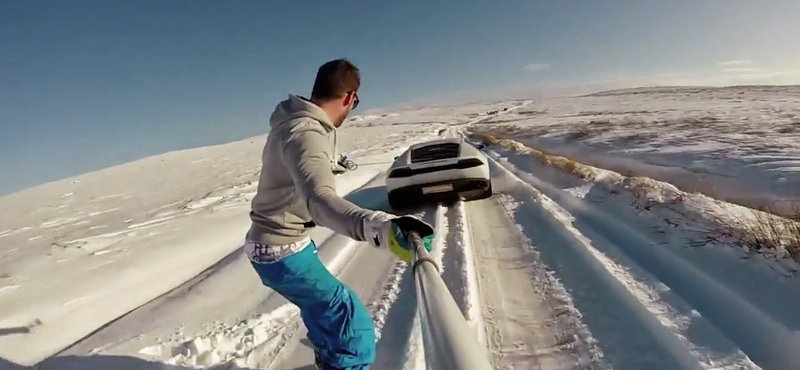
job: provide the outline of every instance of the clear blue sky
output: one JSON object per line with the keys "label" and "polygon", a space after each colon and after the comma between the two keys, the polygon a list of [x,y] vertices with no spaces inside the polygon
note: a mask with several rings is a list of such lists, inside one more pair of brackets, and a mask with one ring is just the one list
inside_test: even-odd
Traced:
{"label": "clear blue sky", "polygon": [[308,95],[317,66],[330,58],[348,57],[362,69],[362,109],[389,106],[422,97],[476,89],[500,89],[510,85],[630,79],[688,83],[800,83],[800,21],[800,1],[689,0],[543,1],[265,1],[0,1],[0,194],[170,150],[225,142],[267,132],[269,113],[288,92]]}

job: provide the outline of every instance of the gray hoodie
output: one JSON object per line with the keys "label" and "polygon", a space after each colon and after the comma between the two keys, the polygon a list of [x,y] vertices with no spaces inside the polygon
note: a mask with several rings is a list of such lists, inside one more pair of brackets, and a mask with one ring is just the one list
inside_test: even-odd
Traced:
{"label": "gray hoodie", "polygon": [[257,193],[252,201],[252,210],[250,214],[252,224],[247,236],[248,240],[269,245],[285,245],[305,239],[315,224],[327,227],[338,233],[360,241],[365,241],[364,220],[386,219],[387,214],[363,209],[337,195],[332,168],[336,163],[336,131],[328,116],[320,107],[300,97],[289,95],[289,99],[278,104],[269,120],[271,128],[262,155],[262,169]]}

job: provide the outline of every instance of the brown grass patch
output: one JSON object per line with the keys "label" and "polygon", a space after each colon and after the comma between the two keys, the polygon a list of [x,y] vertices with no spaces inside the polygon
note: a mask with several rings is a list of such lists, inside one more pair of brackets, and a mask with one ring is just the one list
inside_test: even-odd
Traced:
{"label": "brown grass patch", "polygon": [[[800,261],[800,209],[795,210],[789,217],[780,217],[767,208],[754,212],[752,217],[738,217],[738,223],[723,226],[717,232],[733,238],[754,251],[773,251],[784,250],[796,260]],[[527,155],[545,165],[557,168],[588,181],[594,181],[596,171],[591,167],[562,156],[553,155],[540,150],[531,148],[510,139],[516,130],[495,132],[478,131],[470,133],[471,138],[481,141],[487,145],[498,145],[521,154]],[[654,185],[657,181],[629,171],[620,174],[625,177],[618,180],[635,194],[652,194],[659,199],[648,199],[646,208],[652,204],[673,203],[683,201],[684,194],[675,188],[660,186],[656,189]],[[712,190],[700,192],[719,200],[719,195]],[[612,187],[611,192],[617,192],[616,187]],[[730,203],[737,203],[730,200],[724,200]]]}
{"label": "brown grass patch", "polygon": [[470,134],[471,137],[482,142],[487,145],[496,145],[501,141],[492,135],[488,133],[484,132],[475,132]]}
{"label": "brown grass patch", "polygon": [[796,211],[792,217],[785,218],[771,213],[767,207],[754,213],[754,218],[744,220],[740,218],[739,222],[743,228],[734,233],[742,243],[751,249],[758,251],[771,250],[785,250],[796,260],[800,261],[800,211]]}
{"label": "brown grass patch", "polygon": [[[557,168],[584,179],[592,181],[594,178],[594,171],[588,166],[579,163],[569,158],[550,154],[540,150],[531,148],[505,138],[499,138],[492,133],[484,131],[475,131],[470,133],[471,138],[479,140],[488,145],[502,145],[521,154],[525,154],[545,165]],[[511,133],[505,132],[500,135],[508,137]]]}

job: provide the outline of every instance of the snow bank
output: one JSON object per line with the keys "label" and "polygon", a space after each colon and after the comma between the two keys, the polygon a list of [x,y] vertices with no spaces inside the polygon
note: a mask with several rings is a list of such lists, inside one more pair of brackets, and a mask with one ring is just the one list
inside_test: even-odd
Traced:
{"label": "snow bank", "polygon": [[[699,268],[693,262],[680,257],[672,249],[653,247],[654,241],[618,216],[569,197],[560,189],[541,180],[534,175],[517,169],[514,165],[494,153],[490,153],[499,163],[498,167],[512,174],[526,191],[569,233],[570,243],[558,243],[565,247],[581,249],[579,265],[595,273],[600,280],[614,279],[605,282],[616,297],[614,306],[630,307],[636,319],[655,336],[672,361],[681,364],[679,368],[694,368],[683,352],[690,351],[692,357],[706,368],[715,369],[723,365],[725,369],[757,368],[753,362],[769,368],[785,368],[800,361],[796,351],[774,350],[779,347],[800,348],[800,343],[785,322],[778,321],[769,306],[776,303],[751,301],[747,299],[747,292],[743,292]],[[671,290],[675,293],[681,307],[693,307],[699,314],[675,315],[675,305],[668,304],[657,297]],[[649,276],[670,289],[653,289],[641,284],[643,277]],[[559,230],[545,219],[538,227],[555,231]],[[713,325],[710,329],[699,329],[698,320],[706,320]],[[643,315],[631,301],[637,302],[651,314]],[[723,348],[730,348],[721,352],[725,357],[720,359],[717,351]],[[691,330],[680,323],[692,321]],[[672,335],[665,335],[659,327],[669,330]],[[605,252],[598,251],[597,244],[604,245]],[[615,253],[615,259],[606,258],[609,252]],[[572,269],[562,269],[561,273],[573,273]],[[652,323],[651,317],[659,320],[659,326]],[[639,278],[634,278],[627,271],[636,272]],[[629,294],[621,294],[619,287],[623,287]],[[743,351],[730,346],[731,341]],[[705,330],[704,334],[698,335],[697,330]],[[694,346],[699,340],[704,346]],[[686,341],[691,334],[693,341]]]}
{"label": "snow bank", "polygon": [[[285,303],[264,314],[259,314],[230,326],[218,321],[203,332],[187,334],[180,329],[170,335],[170,340],[140,349],[139,354],[167,364],[197,367],[212,367],[227,363],[233,363],[244,368],[258,368],[263,366],[266,361],[275,360],[278,353],[288,346],[287,342],[302,329],[302,324],[299,320],[299,309],[293,304]],[[329,271],[338,276],[355,254],[359,243],[342,235],[333,235],[318,245],[318,256]],[[285,302],[284,298],[271,294],[268,299],[272,302]],[[258,283],[256,289],[268,289]],[[264,308],[250,307],[257,312]],[[258,279],[250,271],[251,279]]]}
{"label": "snow bank", "polygon": [[243,321],[234,326],[222,325],[204,334],[183,342],[179,341],[143,348],[139,353],[144,355],[163,359],[164,364],[186,366],[205,368],[224,363],[230,363],[243,367],[258,362],[265,353],[273,353],[283,343],[292,323],[299,318],[299,309],[292,304],[287,304],[277,309],[250,320]]}
{"label": "snow bank", "polygon": [[[684,216],[674,221],[686,223],[702,220],[708,225],[710,230],[720,237],[731,236],[746,240],[748,234],[752,234],[753,227],[763,220],[773,220],[780,229],[787,229],[795,225],[791,220],[772,214],[716,199],[700,193],[691,193],[680,190],[673,184],[640,176],[625,176],[616,172],[580,163],[565,157],[548,154],[511,139],[499,139],[487,134],[479,134],[474,137],[517,154],[529,156],[542,164],[556,168],[581,178],[588,182],[601,186],[611,192],[629,192],[633,194],[638,206],[645,209],[649,209],[656,205],[674,210]],[[777,258],[785,258],[799,252],[787,250],[791,243],[776,242],[774,249],[764,249],[759,251],[773,255]],[[780,233],[775,233],[774,237],[778,238]]]}
{"label": "snow bank", "polygon": [[[82,259],[92,260],[69,262],[70,271],[63,270],[65,266],[58,266],[64,273],[55,281],[37,281],[25,283],[11,295],[4,296],[3,315],[0,319],[0,326],[23,326],[36,320],[41,322],[28,335],[0,337],[0,355],[25,364],[32,364],[62,349],[107,323],[181,284],[199,273],[237,248],[248,226],[246,212],[229,211],[210,217],[189,217],[171,224],[185,231],[183,235],[167,234],[139,237],[127,236],[124,247],[111,254],[99,254],[95,251]],[[90,244],[93,249],[102,245]]]}

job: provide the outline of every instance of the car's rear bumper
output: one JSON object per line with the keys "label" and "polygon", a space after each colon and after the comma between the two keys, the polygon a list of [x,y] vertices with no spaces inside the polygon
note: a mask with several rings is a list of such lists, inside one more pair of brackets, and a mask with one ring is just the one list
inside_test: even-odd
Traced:
{"label": "car's rear bumper", "polygon": [[387,177],[385,181],[388,189],[390,191],[407,187],[420,186],[426,186],[429,184],[444,183],[458,181],[468,181],[471,179],[486,179],[490,178],[489,166],[483,165],[464,169],[457,169],[439,170],[407,177]]}
{"label": "car's rear bumper", "polygon": [[[489,179],[483,178],[465,178],[414,185],[399,188],[389,191],[389,197],[398,200],[406,200],[413,202],[420,200],[427,200],[450,201],[462,199],[468,199],[485,193],[489,188],[491,183]],[[425,193],[424,189],[442,185],[452,185],[452,190],[443,192]]]}

